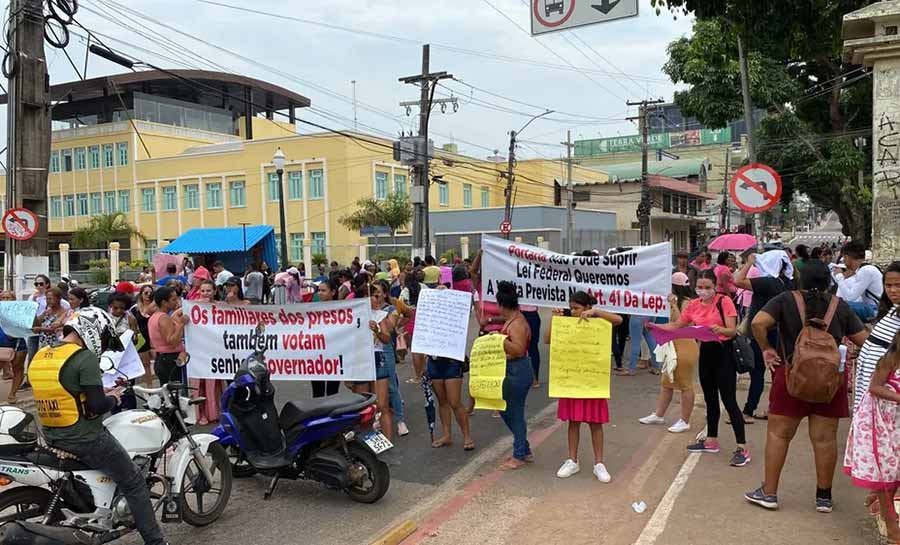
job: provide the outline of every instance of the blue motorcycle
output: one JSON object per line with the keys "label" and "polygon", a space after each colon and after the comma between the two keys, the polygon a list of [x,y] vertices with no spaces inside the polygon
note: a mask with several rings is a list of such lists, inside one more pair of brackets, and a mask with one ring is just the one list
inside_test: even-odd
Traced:
{"label": "blue motorcycle", "polygon": [[[343,393],[322,398],[288,402],[279,414],[274,403],[275,389],[270,379],[263,349],[256,351],[244,361],[221,398],[221,414],[219,424],[212,432],[229,452],[234,477],[248,477],[258,473],[272,477],[263,499],[270,499],[281,478],[313,480],[333,489],[344,491],[351,499],[363,503],[374,503],[384,496],[390,485],[390,473],[388,465],[379,459],[379,455],[393,447],[390,441],[373,427],[376,417],[376,397],[372,394]],[[261,323],[255,332],[259,336],[264,335],[264,327]],[[266,346],[263,341],[256,346]]]}

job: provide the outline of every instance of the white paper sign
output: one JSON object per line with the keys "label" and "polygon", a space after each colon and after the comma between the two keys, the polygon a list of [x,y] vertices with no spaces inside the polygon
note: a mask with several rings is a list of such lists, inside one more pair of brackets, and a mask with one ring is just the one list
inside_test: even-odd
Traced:
{"label": "white paper sign", "polygon": [[127,330],[119,337],[126,350],[119,352],[110,351],[104,352],[101,356],[101,369],[104,369],[102,377],[104,387],[109,388],[116,386],[116,381],[121,378],[126,378],[130,380],[144,376],[145,371],[132,339],[134,334],[132,330]]}
{"label": "white paper sign", "polygon": [[575,256],[556,253],[537,247],[488,236],[482,236],[483,262],[482,296],[488,301],[496,302],[497,282],[508,281],[516,285],[520,304],[548,307],[567,307],[569,299],[576,291],[584,291],[596,298],[599,306],[608,311],[623,314],[654,316],[668,316],[667,297],[671,290],[672,260],[671,242],[633,248],[629,251],[607,256]]}
{"label": "white paper sign", "polygon": [[445,357],[460,361],[465,359],[469,320],[472,302],[471,292],[448,289],[421,289],[416,308],[415,324],[411,352]]}
{"label": "white paper sign", "polygon": [[[370,299],[366,298],[337,302],[281,305],[257,305],[235,306],[217,303],[183,302],[183,312],[189,319],[185,335],[186,350],[190,355],[188,378],[231,380],[243,361],[259,348],[264,349],[271,380],[304,380],[375,381],[375,368],[373,334],[368,325],[372,315]],[[264,336],[256,337],[256,325],[261,322],[265,325]]]}

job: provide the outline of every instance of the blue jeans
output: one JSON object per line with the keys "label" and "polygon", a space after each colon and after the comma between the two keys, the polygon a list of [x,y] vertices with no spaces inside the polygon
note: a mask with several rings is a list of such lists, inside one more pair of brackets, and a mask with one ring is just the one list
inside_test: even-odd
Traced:
{"label": "blue jeans", "polygon": [[[746,403],[742,412],[748,416],[753,416],[759,404],[765,385],[765,374],[766,370],[764,361],[761,350],[755,339],[750,340],[754,355],[754,368],[750,372],[750,383]],[[773,343],[771,334],[769,341],[773,346],[777,346],[777,340]]]}
{"label": "blue jeans", "polygon": [[528,323],[531,333],[530,343],[528,351],[528,356],[530,359],[533,371],[534,380],[539,380],[541,359],[539,349],[541,325],[541,320],[538,311],[529,311],[522,313]]}
{"label": "blue jeans", "polygon": [[641,337],[643,336],[648,346],[650,353],[650,360],[653,368],[660,369],[655,357],[654,351],[656,347],[656,342],[650,331],[644,327],[645,323],[654,321],[654,317],[632,315],[629,321],[629,332],[631,340],[631,352],[628,370],[632,372],[636,370],[638,361],[641,353]]}
{"label": "blue jeans", "polygon": [[403,401],[400,392],[399,385],[399,381],[396,370],[396,352],[392,343],[384,344],[384,353],[385,357],[384,366],[386,368],[388,376],[389,398],[389,403],[393,413],[396,423],[404,422],[404,414]]}
{"label": "blue jeans", "polygon": [[848,302],[848,304],[851,309],[864,323],[869,321],[877,315],[877,305],[867,301],[861,301],[859,302]]}
{"label": "blue jeans", "polygon": [[519,460],[523,460],[532,453],[527,438],[527,427],[525,417],[525,408],[526,398],[531,388],[534,377],[532,368],[528,356],[507,361],[505,379],[503,383],[503,396],[507,406],[506,410],[500,412],[502,419],[513,435],[513,457]]}

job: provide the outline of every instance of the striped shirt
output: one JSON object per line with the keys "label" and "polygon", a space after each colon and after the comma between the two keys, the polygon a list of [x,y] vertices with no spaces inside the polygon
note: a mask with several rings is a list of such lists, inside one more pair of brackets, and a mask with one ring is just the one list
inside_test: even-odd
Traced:
{"label": "striped shirt", "polygon": [[889,313],[876,323],[868,338],[861,348],[857,359],[854,400],[854,412],[858,406],[864,394],[869,388],[871,379],[878,362],[887,352],[900,328],[900,305],[896,305]]}

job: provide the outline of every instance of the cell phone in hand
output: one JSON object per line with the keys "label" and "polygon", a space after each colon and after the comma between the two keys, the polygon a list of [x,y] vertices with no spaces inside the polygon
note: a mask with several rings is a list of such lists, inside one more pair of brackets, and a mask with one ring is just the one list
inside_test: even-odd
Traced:
{"label": "cell phone in hand", "polygon": [[569,317],[573,316],[572,315],[571,309],[567,308],[563,310],[563,316]]}

